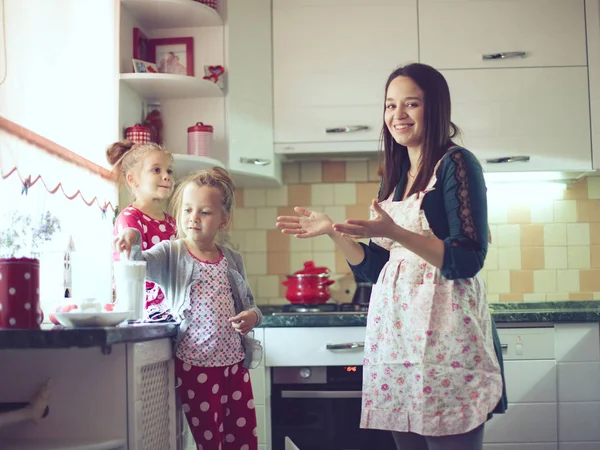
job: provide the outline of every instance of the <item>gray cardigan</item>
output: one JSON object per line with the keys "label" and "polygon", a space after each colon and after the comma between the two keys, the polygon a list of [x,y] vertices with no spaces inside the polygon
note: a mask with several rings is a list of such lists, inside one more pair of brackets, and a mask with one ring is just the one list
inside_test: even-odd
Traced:
{"label": "gray cardigan", "polygon": [[[160,242],[148,250],[141,252],[141,235],[137,229],[131,228],[137,232],[137,240],[131,252],[131,258],[135,260],[145,260],[147,264],[146,273],[146,279],[159,285],[165,293],[166,299],[171,305],[171,312],[180,324],[176,342],[176,347],[187,331],[191,317],[185,320],[184,311],[190,310],[190,292],[192,284],[192,270],[195,261],[182,240],[171,241],[167,240]],[[228,262],[228,270],[227,277],[231,286],[236,315],[245,310],[255,311],[258,318],[257,326],[262,320],[262,313],[256,306],[253,295],[247,281],[242,256],[237,252],[225,246],[217,246]],[[262,348],[259,342],[254,339],[249,335],[245,335],[242,339],[246,355],[244,361],[244,366],[250,368],[256,367],[262,358]]]}

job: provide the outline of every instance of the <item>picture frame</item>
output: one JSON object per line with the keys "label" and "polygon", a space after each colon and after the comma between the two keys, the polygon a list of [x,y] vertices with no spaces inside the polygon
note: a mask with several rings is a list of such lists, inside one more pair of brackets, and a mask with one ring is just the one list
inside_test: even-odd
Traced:
{"label": "picture frame", "polygon": [[193,37],[178,37],[176,38],[170,38],[150,39],[149,44],[151,59],[156,65],[159,73],[163,73],[194,76],[194,72]]}
{"label": "picture frame", "polygon": [[151,55],[149,51],[150,49],[149,40],[140,28],[133,28],[133,59],[145,61],[151,61]]}
{"label": "picture frame", "polygon": [[146,61],[136,59],[132,59],[133,68],[133,72],[136,73],[158,73],[157,65],[155,63],[151,63]]}

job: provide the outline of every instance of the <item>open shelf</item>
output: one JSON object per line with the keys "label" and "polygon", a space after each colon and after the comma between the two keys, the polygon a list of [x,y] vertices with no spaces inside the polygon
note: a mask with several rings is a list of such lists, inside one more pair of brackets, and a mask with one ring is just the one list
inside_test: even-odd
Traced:
{"label": "open shelf", "polygon": [[183,154],[173,154],[174,161],[173,166],[174,174],[177,179],[185,176],[199,170],[208,169],[216,166],[224,168],[224,164],[216,159],[205,157]]}
{"label": "open shelf", "polygon": [[181,28],[190,27],[213,26],[223,25],[223,20],[216,10],[202,3],[197,2],[193,0],[121,0],[121,4],[126,8],[143,28],[148,29]]}
{"label": "open shelf", "polygon": [[50,438],[30,439],[14,439],[0,439],[0,448],[3,450],[120,450],[125,448],[126,443],[124,439],[111,440],[55,439]]}
{"label": "open shelf", "polygon": [[214,82],[200,78],[182,75],[166,74],[159,73],[155,74],[151,73],[128,73],[120,75],[121,81],[137,92],[146,99],[156,100],[182,98],[207,98],[224,97],[223,92]]}

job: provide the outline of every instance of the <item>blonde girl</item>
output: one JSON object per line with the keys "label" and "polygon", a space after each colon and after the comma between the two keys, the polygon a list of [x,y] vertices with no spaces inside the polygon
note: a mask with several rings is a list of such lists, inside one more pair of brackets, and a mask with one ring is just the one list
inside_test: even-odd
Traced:
{"label": "blonde girl", "polygon": [[[120,184],[127,187],[134,199],[132,204],[122,210],[116,219],[113,232],[116,237],[124,228],[136,228],[141,234],[141,245],[144,250],[149,249],[159,242],[174,239],[176,235],[176,227],[175,220],[164,211],[166,202],[173,191],[174,184],[172,174],[173,156],[163,147],[154,143],[137,144],[127,140],[114,143],[106,150],[107,160],[112,166]],[[156,321],[166,320],[170,318],[164,294],[160,287],[151,282],[146,282],[146,307],[148,319]],[[113,252],[113,260],[117,261],[119,257],[119,252]]]}
{"label": "blonde girl", "polygon": [[[146,251],[132,253],[132,258],[147,261],[147,277],[164,288],[173,305],[172,311],[177,320],[181,322],[176,342],[176,368],[182,405],[198,448],[205,450],[234,449],[257,450],[256,414],[248,368],[253,367],[260,358],[260,346],[247,334],[261,321],[262,315],[256,305],[245,275],[244,265],[241,255],[233,250],[217,243],[221,234],[226,232],[230,223],[234,199],[234,185],[225,169],[214,168],[191,175],[179,182],[171,205],[178,222],[178,239],[174,241],[163,241]],[[115,250],[131,252],[142,239],[138,229],[129,228],[122,231],[115,240]]]}

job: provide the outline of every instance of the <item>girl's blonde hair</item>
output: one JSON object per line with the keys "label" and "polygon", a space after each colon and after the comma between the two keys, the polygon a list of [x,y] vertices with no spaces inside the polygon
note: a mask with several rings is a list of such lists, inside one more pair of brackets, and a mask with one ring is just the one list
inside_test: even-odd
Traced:
{"label": "girl's blonde hair", "polygon": [[126,177],[128,173],[133,171],[139,163],[148,154],[152,152],[162,152],[169,155],[173,161],[172,154],[161,145],[154,143],[137,143],[127,140],[123,140],[114,143],[107,148],[106,153],[107,160],[113,167],[113,172],[117,179],[119,186],[126,185],[133,195],[133,191],[127,182]]}
{"label": "girl's blonde hair", "polygon": [[[189,175],[177,182],[177,186],[171,200],[169,213],[177,220],[181,217],[182,207],[183,191],[188,184],[192,183],[199,187],[207,186],[218,189],[221,194],[223,211],[228,217],[227,227],[223,230],[225,233],[221,235],[221,241],[227,240],[227,232],[231,225],[235,200],[234,196],[235,186],[227,170],[220,167],[212,167],[214,168],[199,171]],[[178,226],[177,235],[178,238],[185,237],[181,231],[182,227]]]}

